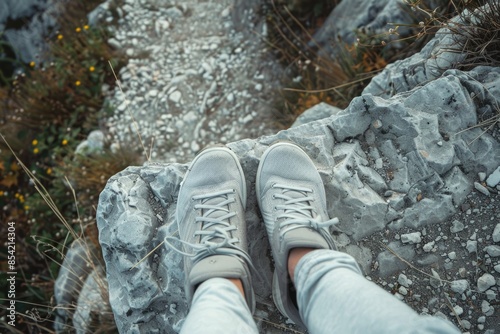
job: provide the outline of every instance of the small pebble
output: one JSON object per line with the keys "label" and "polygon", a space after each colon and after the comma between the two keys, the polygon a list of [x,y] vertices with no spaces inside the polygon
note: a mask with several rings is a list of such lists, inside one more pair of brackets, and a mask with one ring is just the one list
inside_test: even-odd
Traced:
{"label": "small pebble", "polygon": [[486,183],[488,186],[493,187],[497,186],[500,182],[500,166],[487,178]]}
{"label": "small pebble", "polygon": [[398,283],[403,286],[408,287],[410,284],[410,282],[405,274],[400,274],[398,278]]}
{"label": "small pebble", "polygon": [[485,292],[485,293],[488,300],[496,300],[497,296],[496,292],[490,289]]}
{"label": "small pebble", "polygon": [[499,223],[495,226],[492,236],[492,238],[494,242],[500,242],[500,223]]}
{"label": "small pebble", "polygon": [[459,315],[463,314],[463,308],[458,305],[455,305],[453,308],[454,312],[451,312],[450,315],[455,315],[456,312],[456,315],[461,316]]}
{"label": "small pebble", "polygon": [[494,245],[490,245],[484,248],[485,253],[486,252],[492,257],[496,257],[500,256],[500,246]]}
{"label": "small pebble", "polygon": [[456,280],[451,282],[450,286],[451,290],[459,294],[461,294],[465,292],[469,287],[469,283],[468,280],[462,279],[464,280]]}
{"label": "small pebble", "polygon": [[414,233],[410,233],[401,235],[401,241],[405,244],[416,244],[421,242],[421,232],[412,232]]}
{"label": "small pebble", "polygon": [[471,328],[472,326],[470,322],[464,319],[462,319],[461,322],[462,326],[466,329],[467,329],[467,330]]}
{"label": "small pebble", "polygon": [[490,196],[490,193],[487,188],[484,187],[484,186],[477,182],[474,182],[474,186],[476,190],[483,194],[487,196]]}
{"label": "small pebble", "polygon": [[466,246],[467,251],[470,253],[477,253],[477,241],[468,240]]}
{"label": "small pebble", "polygon": [[169,100],[170,100],[175,103],[181,102],[180,101],[182,97],[182,93],[179,91],[173,91],[169,96]]}
{"label": "small pebble", "polygon": [[481,292],[483,292],[487,290],[491,287],[495,285],[496,283],[494,276],[488,273],[485,273],[478,279],[477,284],[478,290]]}
{"label": "small pebble", "polygon": [[423,250],[426,252],[430,252],[433,248],[435,243],[436,242],[432,241],[428,243],[427,243],[423,246]]}
{"label": "small pebble", "polygon": [[450,232],[452,233],[456,233],[460,232],[464,230],[464,224],[457,220],[455,220],[452,222],[452,226],[450,228]]}

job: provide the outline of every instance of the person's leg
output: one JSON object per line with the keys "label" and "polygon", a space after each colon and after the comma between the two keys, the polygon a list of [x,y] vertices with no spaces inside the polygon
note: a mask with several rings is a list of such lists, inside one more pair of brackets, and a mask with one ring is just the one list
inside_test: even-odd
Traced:
{"label": "person's leg", "polygon": [[181,334],[201,333],[208,334],[232,333],[257,334],[258,332],[257,328],[247,304],[241,292],[234,283],[227,279],[219,278],[212,278],[201,284],[195,291],[190,311],[182,327]]}
{"label": "person's leg", "polygon": [[344,333],[461,333],[451,323],[439,318],[419,315],[411,308],[372,282],[364,278],[355,260],[350,255],[332,250],[316,250],[309,252],[303,252],[298,256],[294,256],[293,249],[288,260],[296,263],[294,281],[297,291],[297,301],[300,314],[303,321],[311,334]]}
{"label": "person's leg", "polygon": [[258,203],[263,217],[271,248],[274,261],[273,291],[273,299],[280,312],[301,327],[305,327],[300,316],[295,300],[295,293],[291,290],[292,285],[288,270],[288,253],[295,248],[335,249],[334,242],[327,227],[334,224],[339,220],[333,219],[329,221],[326,209],[326,197],[322,180],[313,162],[302,149],[292,143],[280,142],[269,147],[262,155],[256,177],[256,190]]}
{"label": "person's leg", "polygon": [[[245,214],[246,194],[246,181],[237,156],[226,147],[217,147],[204,150],[191,163],[180,187],[176,211],[176,219],[179,230],[179,238],[167,236],[164,244],[171,249],[184,255],[185,288],[187,300],[191,302],[191,307],[182,331],[186,333],[215,333],[232,332],[257,333],[256,327],[251,315],[255,307],[255,300],[250,273],[251,261],[247,249]],[[182,249],[173,244],[182,243]]]}

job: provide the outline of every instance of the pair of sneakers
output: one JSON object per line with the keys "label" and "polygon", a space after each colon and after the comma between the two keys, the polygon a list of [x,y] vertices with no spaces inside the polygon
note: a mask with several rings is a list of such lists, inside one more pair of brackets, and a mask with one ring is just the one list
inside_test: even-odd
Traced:
{"label": "pair of sneakers", "polygon": [[[190,301],[196,287],[207,279],[219,277],[240,279],[243,285],[245,297],[251,311],[255,310],[255,299],[251,278],[251,260],[248,254],[245,217],[245,209],[247,194],[245,177],[237,156],[226,147],[214,147],[202,151],[191,163],[183,181],[179,192],[176,215],[179,231],[180,241],[183,245],[181,253],[185,255],[186,293]],[[323,249],[336,249],[328,227],[338,221],[327,217],[325,192],[321,178],[313,162],[303,150],[291,143],[280,142],[269,147],[261,158],[256,177],[256,194],[269,239],[275,264],[273,280],[273,297],[276,305],[281,313],[300,326],[304,326],[299,314],[287,266],[289,250],[299,247]],[[171,245],[172,237],[166,237],[166,245]]]}

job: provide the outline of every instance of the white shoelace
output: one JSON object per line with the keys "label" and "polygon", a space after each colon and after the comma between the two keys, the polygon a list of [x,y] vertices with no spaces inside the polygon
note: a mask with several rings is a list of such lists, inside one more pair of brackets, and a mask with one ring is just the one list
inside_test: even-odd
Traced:
{"label": "white shoelace", "polygon": [[280,240],[288,232],[298,228],[309,227],[319,232],[333,249],[335,249],[332,237],[328,231],[329,227],[339,223],[338,217],[324,221],[320,221],[316,218],[314,218],[315,212],[316,214],[314,207],[309,203],[316,199],[308,194],[313,193],[313,190],[305,187],[294,187],[277,183],[272,186],[274,188],[283,189],[282,193],[273,194],[273,199],[282,199],[286,202],[275,206],[275,210],[283,210],[283,212],[276,217],[277,220],[284,219],[280,224]]}
{"label": "white shoelace", "polygon": [[[229,205],[236,201],[234,188],[209,194],[194,196],[191,200],[200,202],[194,206],[194,210],[201,210],[203,216],[197,216],[194,222],[184,222],[188,224],[199,223],[201,228],[194,233],[195,236],[201,236],[200,242],[195,244],[170,236],[165,237],[165,244],[170,248],[178,253],[191,258],[196,262],[210,255],[225,255],[238,256],[244,259],[251,266],[251,261],[247,253],[234,244],[240,240],[230,236],[230,232],[238,229],[230,223],[229,219],[236,216],[236,212],[229,210]],[[178,241],[182,244],[191,248],[195,252],[191,253],[183,251],[172,244],[171,241]],[[220,242],[213,241],[220,238]]]}

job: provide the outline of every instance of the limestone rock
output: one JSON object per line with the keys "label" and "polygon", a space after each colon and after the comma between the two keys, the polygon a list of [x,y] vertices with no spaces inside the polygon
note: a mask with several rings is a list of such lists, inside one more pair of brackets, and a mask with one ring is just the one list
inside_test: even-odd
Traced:
{"label": "limestone rock", "polygon": [[495,226],[492,236],[494,242],[500,242],[500,223],[499,223]]}
{"label": "limestone rock", "polygon": [[[461,53],[450,51],[456,43],[456,39],[447,28],[438,31],[433,39],[418,53],[408,58],[401,60],[389,65],[367,85],[363,92],[386,97],[394,95],[401,92],[409,91],[418,85],[425,82],[431,81],[437,78],[444,72],[455,64],[464,59],[464,57]],[[433,99],[425,99],[429,102]]]}
{"label": "limestone rock", "polygon": [[415,232],[411,233],[403,234],[401,236],[401,241],[405,244],[416,244],[421,242],[421,232]]}
{"label": "limestone rock", "polygon": [[362,246],[354,245],[351,244],[346,247],[346,252],[355,258],[357,262],[360,266],[364,273],[369,273],[370,271],[371,266],[372,262],[372,253],[370,249],[366,247]]}
{"label": "limestone rock", "polygon": [[[338,227],[343,233],[343,237],[356,242],[388,227],[392,229],[408,228],[419,230],[426,225],[437,225],[449,218],[471,189],[473,176],[481,169],[489,175],[497,168],[500,157],[500,145],[490,136],[478,128],[470,128],[479,122],[476,115],[477,108],[495,104],[488,92],[497,92],[500,85],[500,69],[481,67],[466,73],[456,70],[446,71],[438,79],[415,87],[407,93],[376,96],[369,92],[357,98],[344,110],[325,118],[254,140],[246,139],[227,144],[239,158],[247,180],[248,195],[246,216],[249,240],[249,252],[260,277],[255,277],[256,294],[263,302],[261,312],[278,312],[263,305],[271,305],[272,262],[266,235],[260,219],[253,185],[260,158],[267,147],[278,140],[291,141],[302,147],[316,164],[325,186],[329,216],[341,219]],[[186,164],[157,163],[138,167],[130,167],[111,178],[100,196],[97,219],[106,267],[110,300],[117,325],[121,332],[149,332],[161,327],[170,332],[178,331],[188,309],[183,290],[182,256],[161,246],[144,259],[168,235],[176,235],[177,228],[174,218],[178,189],[187,168]],[[377,255],[380,276],[390,275],[407,266],[390,252],[386,251]],[[407,261],[415,258],[415,246],[393,242],[388,246]],[[348,249],[360,255],[365,270],[369,268],[369,254],[359,245]],[[420,266],[440,261],[434,253],[415,260]],[[467,245],[468,251],[477,251],[477,245]],[[432,252],[437,245],[432,244],[428,250]]]}
{"label": "limestone rock", "polygon": [[[391,26],[388,26],[388,22],[411,23],[412,20],[409,14],[409,10],[404,4],[397,0],[343,0],[334,8],[323,25],[314,36],[314,43],[310,43],[311,48],[321,44],[321,52],[330,55],[335,55],[338,51],[336,44],[331,42],[339,38],[343,43],[352,44],[356,41],[356,32],[367,33],[375,35],[386,33]],[[408,35],[409,30],[402,26],[398,29],[399,38]]]}
{"label": "limestone rock", "polygon": [[500,166],[491,174],[490,174],[486,180],[487,185],[491,187],[495,187],[496,185],[500,183]]}
{"label": "limestone rock", "polygon": [[303,112],[294,122],[291,127],[295,127],[314,121],[329,117],[338,114],[341,110],[341,109],[322,102],[318,104]]}
{"label": "limestone rock", "polygon": [[496,245],[491,245],[486,247],[485,246],[484,250],[489,256],[494,257],[499,257],[500,255],[500,246]]}
{"label": "limestone rock", "polygon": [[444,180],[445,186],[447,190],[451,194],[454,205],[459,205],[463,203],[466,197],[470,192],[472,188],[471,182],[463,172],[456,165],[445,175]]}
{"label": "limestone rock", "polygon": [[465,292],[469,287],[469,283],[468,280],[462,279],[464,280],[456,280],[451,282],[450,286],[451,290],[459,294],[461,294]]}
{"label": "limestone rock", "polygon": [[[79,308],[71,307],[78,303],[79,298],[90,298],[87,283],[89,276],[96,276],[95,269],[100,267],[99,256],[95,247],[89,241],[82,239],[77,239],[71,245],[67,251],[54,285],[54,296],[57,306],[55,328],[57,332],[62,332],[67,324],[77,321],[81,321],[90,323],[89,315],[96,311],[96,307],[101,308],[108,308],[108,315],[110,311],[106,296],[106,290],[99,291],[101,300],[98,304],[90,303],[86,305],[86,315],[78,314]],[[100,287],[105,287],[105,283],[102,278]]]}
{"label": "limestone rock", "polygon": [[[382,277],[386,277],[393,274],[398,271],[403,270],[408,266],[391,252],[387,250],[382,252],[378,254],[377,260],[379,264],[379,273]],[[414,258],[415,254],[414,246],[410,245],[403,245],[398,242],[391,242],[388,246],[391,250],[395,252],[398,256],[409,262]]]}
{"label": "limestone rock", "polygon": [[98,130],[94,130],[88,135],[87,139],[81,142],[77,147],[74,154],[83,155],[87,155],[98,154],[102,153],[104,145],[104,135],[102,131]]}
{"label": "limestone rock", "polygon": [[477,284],[478,290],[481,292],[483,292],[487,290],[491,287],[495,285],[496,283],[494,276],[488,273],[485,273],[478,279]]}

